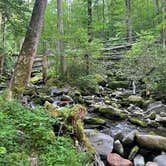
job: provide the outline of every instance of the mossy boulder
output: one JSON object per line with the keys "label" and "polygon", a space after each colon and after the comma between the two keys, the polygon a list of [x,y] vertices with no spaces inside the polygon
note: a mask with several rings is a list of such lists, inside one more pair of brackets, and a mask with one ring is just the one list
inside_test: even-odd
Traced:
{"label": "mossy boulder", "polygon": [[97,112],[103,116],[109,119],[113,119],[114,121],[114,119],[119,120],[125,119],[126,117],[127,116],[123,113],[122,112],[120,109],[115,108],[111,106],[96,106],[98,105],[94,106],[95,111]]}
{"label": "mossy boulder", "polygon": [[128,101],[131,103],[136,104],[138,106],[142,106],[144,102],[144,99],[140,96],[134,95],[132,95],[128,97]]}
{"label": "mossy boulder", "polygon": [[122,81],[112,80],[112,81],[108,83],[108,87],[112,89],[123,88],[128,88],[129,84],[129,82],[127,81]]}
{"label": "mossy boulder", "polygon": [[149,118],[151,120],[155,120],[156,118],[156,114],[157,113],[153,112],[151,113],[146,117]]}
{"label": "mossy boulder", "polygon": [[137,145],[132,148],[128,158],[129,160],[133,160],[137,153],[138,153],[139,149],[139,147]]}
{"label": "mossy boulder", "polygon": [[129,121],[133,124],[143,127],[147,127],[147,123],[139,119],[135,118],[130,118]]}
{"label": "mossy boulder", "polygon": [[98,125],[102,125],[106,124],[106,121],[104,119],[95,117],[88,117],[90,118],[85,118],[84,122],[88,124]]}
{"label": "mossy boulder", "polygon": [[149,149],[162,151],[166,151],[166,138],[161,136],[147,135],[136,134],[136,141],[141,147]]}
{"label": "mossy boulder", "polygon": [[106,78],[102,75],[98,74],[95,74],[95,78],[98,84],[104,86],[105,86],[107,82]]}

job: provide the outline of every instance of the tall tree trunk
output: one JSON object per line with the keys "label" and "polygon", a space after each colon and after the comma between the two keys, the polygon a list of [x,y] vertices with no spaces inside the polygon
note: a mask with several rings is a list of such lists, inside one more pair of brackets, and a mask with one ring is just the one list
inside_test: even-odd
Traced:
{"label": "tall tree trunk", "polygon": [[34,6],[32,15],[31,19],[25,38],[22,48],[19,55],[18,59],[12,78],[10,82],[10,88],[14,97],[20,98],[23,92],[27,85],[31,75],[32,67],[33,63],[37,50],[38,43],[40,35],[42,29],[43,23],[44,14],[47,2],[47,0],[36,0]]}
{"label": "tall tree trunk", "polygon": [[1,27],[2,37],[2,51],[0,55],[0,75],[3,74],[4,68],[4,63],[5,55],[4,57],[5,51],[5,42],[6,28],[6,19],[4,14],[2,14],[2,23]]}
{"label": "tall tree trunk", "polygon": [[156,15],[159,15],[159,0],[155,0],[156,11]]}
{"label": "tall tree trunk", "polygon": [[[88,0],[88,35],[89,37],[88,42],[90,43],[92,40],[92,0]],[[86,63],[86,69],[87,75],[88,75],[90,71],[89,72],[90,66],[90,55],[89,50],[87,50],[87,54],[85,55]]]}
{"label": "tall tree trunk", "polygon": [[58,45],[58,49],[60,60],[60,72],[62,77],[64,77],[66,74],[66,70],[67,70],[65,58],[64,53],[64,33],[63,26],[62,11],[62,0],[57,0],[57,17],[58,21],[57,26],[59,34]]}
{"label": "tall tree trunk", "polygon": [[163,48],[166,48],[166,0],[163,0],[163,23],[164,21],[163,28]]}
{"label": "tall tree trunk", "polygon": [[132,41],[132,32],[131,17],[131,0],[125,0],[126,10],[126,24],[127,36],[127,40],[130,44]]}

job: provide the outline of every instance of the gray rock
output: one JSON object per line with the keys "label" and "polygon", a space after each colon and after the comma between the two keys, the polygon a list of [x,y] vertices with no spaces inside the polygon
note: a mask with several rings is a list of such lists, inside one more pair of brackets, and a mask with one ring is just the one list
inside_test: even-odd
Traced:
{"label": "gray rock", "polygon": [[87,129],[89,130],[85,130],[85,133],[88,137],[91,144],[95,147],[96,151],[98,154],[106,157],[109,153],[111,153],[113,149],[113,144],[114,140],[111,136],[101,133],[95,131],[97,130]]}
{"label": "gray rock", "polygon": [[147,109],[147,113],[153,112],[157,112],[155,113],[162,115],[164,114],[165,116],[166,109],[166,105],[165,105],[161,103],[163,102],[159,101],[151,104],[150,103]]}
{"label": "gray rock", "polygon": [[114,148],[115,152],[122,156],[124,155],[124,150],[123,146],[119,140],[116,140],[114,143]]}
{"label": "gray rock", "polygon": [[160,155],[156,157],[155,157],[153,161],[157,163],[158,165],[159,166],[166,166],[166,155]]}
{"label": "gray rock", "polygon": [[136,134],[136,140],[138,144],[142,147],[149,149],[160,150],[166,151],[166,137],[151,135],[144,135]]}
{"label": "gray rock", "polygon": [[122,142],[126,145],[130,145],[134,142],[136,134],[138,131],[136,130],[134,130],[128,134],[123,138]]}
{"label": "gray rock", "polygon": [[73,102],[73,100],[70,96],[66,95],[62,95],[61,97],[61,101],[66,101]]}
{"label": "gray rock", "polygon": [[129,160],[133,160],[137,153],[138,153],[139,149],[139,147],[138,146],[134,146],[131,151],[128,158]]}
{"label": "gray rock", "polygon": [[134,166],[145,166],[145,164],[144,157],[142,155],[138,154],[134,159]]}

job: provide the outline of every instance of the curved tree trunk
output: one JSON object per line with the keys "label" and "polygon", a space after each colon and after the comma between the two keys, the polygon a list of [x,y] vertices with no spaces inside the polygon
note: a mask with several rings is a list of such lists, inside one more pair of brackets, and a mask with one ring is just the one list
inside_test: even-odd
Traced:
{"label": "curved tree trunk", "polygon": [[19,56],[12,78],[10,82],[10,86],[9,86],[13,96],[19,98],[22,94],[29,81],[32,69],[32,67],[35,55],[36,55],[39,38],[42,29],[43,23],[43,19],[46,6],[47,2],[47,0],[36,0],[34,6],[32,15],[31,19],[25,38],[22,48],[20,52]]}

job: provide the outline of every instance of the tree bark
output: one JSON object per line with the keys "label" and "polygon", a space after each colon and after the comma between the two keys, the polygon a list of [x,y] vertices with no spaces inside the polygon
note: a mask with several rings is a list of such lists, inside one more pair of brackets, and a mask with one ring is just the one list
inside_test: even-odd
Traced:
{"label": "tree bark", "polygon": [[156,11],[156,15],[159,15],[159,0],[155,0]]}
{"label": "tree bark", "polygon": [[131,17],[131,0],[125,0],[126,10],[126,23],[127,37],[129,43],[133,42],[132,41],[132,32]]}
{"label": "tree bark", "polygon": [[[88,28],[87,26],[88,30],[88,35],[89,37],[88,42],[90,43],[92,40],[92,0],[88,0]],[[88,49],[86,56],[85,54],[86,66],[86,71],[87,75],[88,75],[90,71],[89,72],[90,66],[90,54]]]}
{"label": "tree bark", "polygon": [[163,28],[163,48],[166,48],[166,0],[163,0],[163,23],[164,21]]}
{"label": "tree bark", "polygon": [[0,75],[3,74],[4,70],[4,63],[5,55],[4,57],[5,51],[5,42],[6,28],[6,19],[4,14],[2,14],[2,24],[1,28],[2,36],[2,51],[0,55]]}
{"label": "tree bark", "polygon": [[57,26],[59,34],[58,45],[58,49],[60,60],[60,73],[63,78],[66,74],[67,69],[64,53],[64,33],[63,26],[62,11],[62,0],[57,0],[57,17],[58,21]]}
{"label": "tree bark", "polygon": [[32,67],[33,63],[37,50],[38,43],[39,39],[43,24],[44,14],[47,3],[47,0],[36,0],[34,6],[31,19],[25,38],[22,48],[20,52],[16,66],[14,70],[13,76],[12,76],[9,87],[14,97],[20,98],[23,92],[27,85],[31,75]]}

